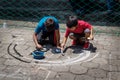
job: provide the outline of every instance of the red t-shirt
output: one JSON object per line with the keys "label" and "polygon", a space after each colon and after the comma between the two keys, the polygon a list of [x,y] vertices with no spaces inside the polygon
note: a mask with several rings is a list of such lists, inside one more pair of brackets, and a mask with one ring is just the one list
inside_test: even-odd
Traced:
{"label": "red t-shirt", "polygon": [[90,29],[91,31],[92,26],[88,23],[82,20],[78,20],[78,25],[74,31],[72,31],[68,28],[67,28],[65,33],[65,37],[68,37],[70,33],[76,33],[80,34],[83,33],[86,28]]}

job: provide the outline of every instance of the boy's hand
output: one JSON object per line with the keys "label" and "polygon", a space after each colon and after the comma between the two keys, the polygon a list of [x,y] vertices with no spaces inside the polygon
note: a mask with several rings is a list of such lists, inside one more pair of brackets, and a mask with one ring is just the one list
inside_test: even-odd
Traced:
{"label": "boy's hand", "polygon": [[94,39],[93,35],[90,35],[89,39],[90,38],[92,41]]}
{"label": "boy's hand", "polygon": [[65,44],[62,43],[61,46],[62,51],[63,50],[65,45]]}
{"label": "boy's hand", "polygon": [[38,49],[42,49],[43,47],[39,44],[36,45],[36,46]]}
{"label": "boy's hand", "polygon": [[59,46],[56,47],[59,49],[61,49],[61,47]]}
{"label": "boy's hand", "polygon": [[61,44],[59,42],[57,45],[57,48],[61,49],[59,48],[61,48]]}

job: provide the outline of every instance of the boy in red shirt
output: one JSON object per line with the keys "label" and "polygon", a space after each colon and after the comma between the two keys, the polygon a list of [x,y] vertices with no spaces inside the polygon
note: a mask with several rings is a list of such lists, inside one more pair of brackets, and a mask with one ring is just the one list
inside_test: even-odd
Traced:
{"label": "boy in red shirt", "polygon": [[88,49],[90,44],[89,43],[89,39],[92,39],[93,41],[93,30],[92,26],[88,23],[82,20],[78,20],[76,16],[69,16],[69,17],[66,23],[67,28],[65,34],[63,41],[61,45],[61,46],[63,49],[67,41],[68,35],[70,39],[73,39],[72,45],[83,45],[83,49]]}

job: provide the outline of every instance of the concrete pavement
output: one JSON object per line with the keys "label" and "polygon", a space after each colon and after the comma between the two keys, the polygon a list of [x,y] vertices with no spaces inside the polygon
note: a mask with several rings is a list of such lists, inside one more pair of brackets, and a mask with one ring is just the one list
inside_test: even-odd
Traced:
{"label": "concrete pavement", "polygon": [[[0,28],[0,80],[119,80],[120,78],[120,37],[116,34],[119,33],[120,29],[119,27],[107,27],[95,26],[96,31],[95,34],[95,39],[90,42],[94,45],[93,46],[97,48],[96,52],[91,52],[91,50],[82,50],[82,49],[78,47],[77,48],[71,47],[73,48],[68,48],[65,53],[65,57],[60,54],[56,54],[52,53],[53,46],[48,45],[46,46],[50,48],[50,50],[45,53],[45,59],[39,60],[33,59],[32,55],[30,53],[35,50],[35,46],[32,39],[32,35],[34,30],[34,28],[25,28],[27,27],[19,28]],[[67,46],[70,46],[70,39],[68,39]],[[61,39],[62,41],[63,34],[61,29]]]}

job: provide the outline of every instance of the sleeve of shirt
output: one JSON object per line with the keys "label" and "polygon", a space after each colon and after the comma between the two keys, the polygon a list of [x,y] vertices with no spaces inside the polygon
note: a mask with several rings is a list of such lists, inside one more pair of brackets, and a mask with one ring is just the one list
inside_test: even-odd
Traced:
{"label": "sleeve of shirt", "polygon": [[84,22],[84,27],[85,29],[88,28],[91,30],[92,26],[87,22]]}
{"label": "sleeve of shirt", "polygon": [[59,23],[57,19],[55,18],[54,17],[55,25],[55,29],[59,29]]}
{"label": "sleeve of shirt", "polygon": [[35,29],[35,33],[38,34],[40,31],[41,33],[42,27],[44,24],[42,20],[38,23],[38,24]]}
{"label": "sleeve of shirt", "polygon": [[70,33],[70,32],[67,27],[65,34],[65,37],[68,37]]}

